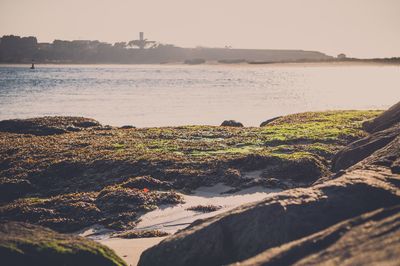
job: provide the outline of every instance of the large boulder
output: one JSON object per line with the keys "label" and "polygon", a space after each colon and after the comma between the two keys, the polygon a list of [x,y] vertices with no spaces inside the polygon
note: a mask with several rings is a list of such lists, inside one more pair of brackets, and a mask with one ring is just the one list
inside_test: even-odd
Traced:
{"label": "large boulder", "polygon": [[310,188],[292,189],[273,195],[258,203],[240,207],[227,213],[222,214],[201,222],[168,238],[157,245],[145,251],[140,258],[139,265],[220,265],[243,260],[256,255],[263,251],[320,231],[339,222],[379,208],[400,204],[400,175],[392,176],[390,181],[386,178],[390,172],[385,168],[371,170],[357,169],[338,178]]}
{"label": "large boulder", "polygon": [[399,102],[375,118],[363,123],[363,129],[372,134],[360,140],[353,142],[335,155],[332,161],[332,171],[338,171],[344,169],[356,164],[376,151],[384,147],[400,135],[400,102]]}
{"label": "large boulder", "polygon": [[395,124],[400,122],[400,102],[398,102],[398,103],[389,108],[389,109],[377,117],[369,121],[364,122],[363,124],[363,128],[367,131],[372,133],[386,129],[394,125]]}
{"label": "large boulder", "polygon": [[303,238],[299,240],[290,242],[279,247],[269,249],[256,256],[235,265],[250,266],[264,265],[262,266],[277,265],[363,265],[397,265],[400,260],[400,218],[400,204],[395,207],[380,209],[337,224],[310,236]]}
{"label": "large boulder", "polygon": [[384,147],[393,140],[400,135],[400,123],[390,128],[382,131],[376,132],[364,138],[354,142],[349,145],[335,155],[332,161],[332,170],[336,172],[342,169],[345,169],[357,163],[366,158],[376,151]]}
{"label": "large boulder", "polygon": [[166,239],[159,244],[145,251],[140,258],[139,265],[216,265],[227,264],[248,259],[264,251],[319,232],[344,220],[349,219],[380,208],[385,208],[400,204],[400,175],[394,173],[390,166],[400,159],[400,136],[388,144],[342,174],[308,188],[302,188],[287,190],[280,193],[273,194],[258,203],[242,206],[229,212],[202,221],[198,221],[186,229]]}
{"label": "large boulder", "polygon": [[127,264],[110,249],[96,242],[76,236],[57,233],[49,229],[39,226],[18,222],[0,223],[0,256],[2,265],[13,266],[38,265],[45,266],[61,265],[70,266],[88,265],[109,266],[120,266]]}
{"label": "large boulder", "polygon": [[34,189],[30,181],[25,179],[18,179],[0,178],[0,202],[7,202],[13,199],[14,199],[25,196],[26,194],[31,192],[35,190]]}
{"label": "large boulder", "polygon": [[27,119],[18,119],[6,120],[0,121],[0,132],[6,132],[24,134],[30,134],[34,135],[43,136],[61,134],[68,132],[80,131],[84,129],[96,127],[101,127],[101,124],[97,121],[93,119],[81,117],[71,117],[55,116],[53,117],[43,117]]}

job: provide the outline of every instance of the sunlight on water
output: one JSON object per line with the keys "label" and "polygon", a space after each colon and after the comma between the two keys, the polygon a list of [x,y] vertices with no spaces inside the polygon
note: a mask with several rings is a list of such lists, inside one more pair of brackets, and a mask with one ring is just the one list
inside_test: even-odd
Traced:
{"label": "sunlight on water", "polygon": [[156,126],[170,126],[192,124],[202,124],[219,125],[223,120],[230,119],[238,120],[248,126],[257,126],[263,121],[272,117],[297,112],[334,109],[376,109],[385,108],[400,100],[400,66],[359,65],[357,66],[284,66],[280,65],[258,66],[239,65],[235,66],[212,65],[190,66],[168,65],[99,66],[49,65],[38,66],[36,70],[31,70],[24,66],[0,66],[0,119],[23,118],[50,115],[74,115],[94,118],[103,123],[117,126],[130,124],[141,127]]}

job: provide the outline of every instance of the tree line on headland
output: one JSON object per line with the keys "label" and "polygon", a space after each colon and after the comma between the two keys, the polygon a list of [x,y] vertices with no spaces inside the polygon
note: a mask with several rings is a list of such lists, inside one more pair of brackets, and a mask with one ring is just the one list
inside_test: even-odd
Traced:
{"label": "tree line on headland", "polygon": [[[30,63],[33,61],[37,63],[118,63],[126,64],[133,63],[172,63],[185,62],[189,64],[193,64],[202,63],[208,61],[218,61],[221,63],[236,63],[240,62],[259,63],[292,62],[299,62],[344,61],[361,60],[352,58],[342,58],[338,59],[316,51],[290,50],[252,49],[210,48],[183,48],[168,44],[164,44],[156,42],[149,42],[141,45],[138,40],[134,40],[127,42],[117,42],[112,44],[95,40],[74,40],[70,41],[62,40],[55,40],[51,43],[39,43],[36,37],[31,36],[27,37],[23,37],[11,35],[6,35],[0,38],[0,63]],[[400,63],[400,57],[395,58],[375,59],[368,59],[373,61],[393,63]]]}

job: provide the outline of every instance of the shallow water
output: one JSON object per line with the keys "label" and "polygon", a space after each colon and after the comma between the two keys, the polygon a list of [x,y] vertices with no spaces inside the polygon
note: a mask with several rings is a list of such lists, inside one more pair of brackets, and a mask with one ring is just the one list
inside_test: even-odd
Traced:
{"label": "shallow water", "polygon": [[118,126],[129,124],[141,127],[198,124],[219,125],[224,119],[235,119],[249,126],[258,126],[262,121],[275,116],[298,112],[334,109],[379,109],[386,108],[400,99],[400,66],[364,65],[348,65],[344,66],[326,65],[267,65],[263,66],[243,65],[202,65],[198,66],[164,65],[38,65],[34,71],[25,66],[11,66],[1,65],[0,70],[0,119],[36,117],[46,115],[74,115],[94,118],[105,124]]}

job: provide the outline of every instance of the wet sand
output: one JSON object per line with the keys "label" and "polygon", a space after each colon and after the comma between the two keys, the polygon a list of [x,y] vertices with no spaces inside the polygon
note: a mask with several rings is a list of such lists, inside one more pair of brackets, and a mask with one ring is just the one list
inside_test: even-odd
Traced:
{"label": "wet sand", "polygon": [[[196,220],[213,216],[227,211],[244,204],[254,202],[261,200],[275,192],[281,191],[278,189],[270,189],[259,187],[252,187],[230,194],[223,193],[233,188],[220,183],[210,187],[201,187],[195,190],[193,194],[189,195],[182,194],[186,203],[172,206],[168,205],[160,206],[159,208],[146,214],[141,217],[141,221],[134,230],[150,230],[155,229],[173,234],[177,231],[186,227]],[[141,253],[145,250],[157,244],[166,237],[145,238],[135,239],[109,238],[109,231],[104,234],[95,234],[90,237],[111,248],[130,265],[134,266],[138,263]],[[199,205],[209,205],[209,204],[221,206],[221,210],[205,213],[187,210],[187,208]],[[247,173],[247,177],[258,177],[260,173],[259,171]],[[98,230],[103,230],[100,228],[93,231],[93,228],[85,231],[80,236],[84,236]]]}

